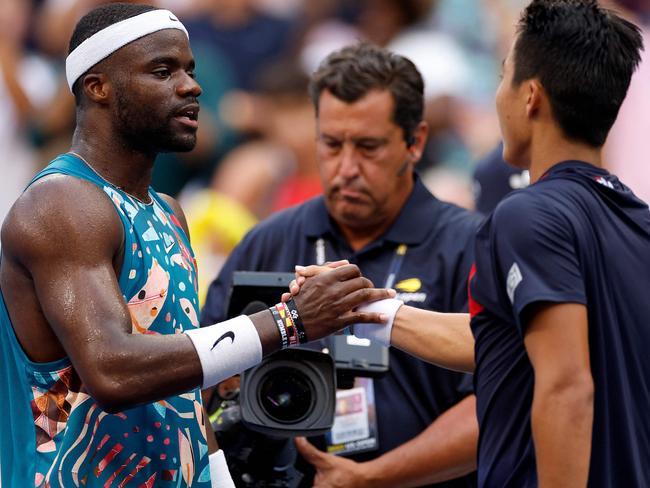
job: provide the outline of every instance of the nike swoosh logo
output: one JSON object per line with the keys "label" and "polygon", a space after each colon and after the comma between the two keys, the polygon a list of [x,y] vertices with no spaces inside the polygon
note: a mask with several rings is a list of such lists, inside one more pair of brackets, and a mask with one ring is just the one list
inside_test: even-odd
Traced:
{"label": "nike swoosh logo", "polygon": [[169,253],[169,252],[173,247],[175,243],[176,242],[172,242],[167,246],[165,248],[165,252],[168,253]]}
{"label": "nike swoosh logo", "polygon": [[169,18],[172,21],[177,22],[180,21],[176,18],[170,15]]}
{"label": "nike swoosh logo", "polygon": [[211,349],[212,350],[223,340],[227,338],[231,339],[231,343],[234,343],[235,335],[236,334],[232,331],[227,331],[220,337],[215,341]]}

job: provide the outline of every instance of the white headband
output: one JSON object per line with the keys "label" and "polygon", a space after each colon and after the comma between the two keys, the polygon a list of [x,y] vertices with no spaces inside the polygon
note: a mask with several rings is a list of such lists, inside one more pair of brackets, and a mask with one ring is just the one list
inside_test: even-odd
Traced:
{"label": "white headband", "polygon": [[79,44],[66,58],[66,78],[71,91],[76,80],[90,68],[127,44],[149,34],[165,29],[177,29],[182,31],[189,37],[186,29],[174,14],[167,10],[159,9],[146,12],[111,25],[101,30]]}

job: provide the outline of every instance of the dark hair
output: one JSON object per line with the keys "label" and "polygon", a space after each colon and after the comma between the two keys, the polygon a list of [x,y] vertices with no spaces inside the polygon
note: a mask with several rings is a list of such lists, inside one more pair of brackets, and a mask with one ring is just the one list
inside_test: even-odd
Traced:
{"label": "dark hair", "polygon": [[597,147],[602,146],[616,118],[627,91],[634,70],[640,61],[640,50],[644,48],[639,28],[610,11],[600,7],[596,0],[533,0],[523,12],[520,20],[514,50],[514,66],[513,85],[517,86],[525,80],[537,77],[547,93],[554,116],[567,137]]}
{"label": "dark hair", "polygon": [[422,121],[424,102],[424,83],[421,75],[415,66],[409,59],[368,43],[360,43],[331,53],[312,75],[309,86],[310,96],[318,115],[320,93],[326,90],[336,97],[348,103],[355,102],[372,90],[389,90],[395,102],[393,121],[403,129],[405,141],[411,144],[415,128]]}
{"label": "dark hair", "polygon": [[[69,54],[84,41],[105,28],[116,23],[141,14],[145,12],[158,9],[155,7],[141,4],[119,3],[112,3],[97,7],[82,17],[76,25],[69,43],[68,54]],[[79,88],[79,83],[83,76],[82,74],[74,84],[72,90],[77,104],[79,104],[81,92]]]}

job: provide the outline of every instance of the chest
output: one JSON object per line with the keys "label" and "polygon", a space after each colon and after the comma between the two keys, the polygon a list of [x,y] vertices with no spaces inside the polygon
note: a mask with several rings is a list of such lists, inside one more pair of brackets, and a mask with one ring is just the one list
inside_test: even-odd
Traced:
{"label": "chest", "polygon": [[125,235],[124,257],[120,279],[120,286],[132,320],[132,332],[146,334],[175,334],[198,326],[197,272],[194,257],[184,232],[175,216],[156,201],[148,206],[113,192],[108,191],[124,223]]}

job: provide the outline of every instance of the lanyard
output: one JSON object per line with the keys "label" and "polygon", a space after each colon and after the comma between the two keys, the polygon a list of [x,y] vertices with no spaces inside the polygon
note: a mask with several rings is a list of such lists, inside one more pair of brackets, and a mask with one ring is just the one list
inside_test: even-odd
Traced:
{"label": "lanyard", "polygon": [[[384,286],[384,288],[392,288],[403,263],[405,254],[406,254],[408,247],[407,245],[402,243],[397,246],[389,267]],[[315,243],[316,265],[323,265],[327,261],[325,241],[323,238],[318,238]]]}

